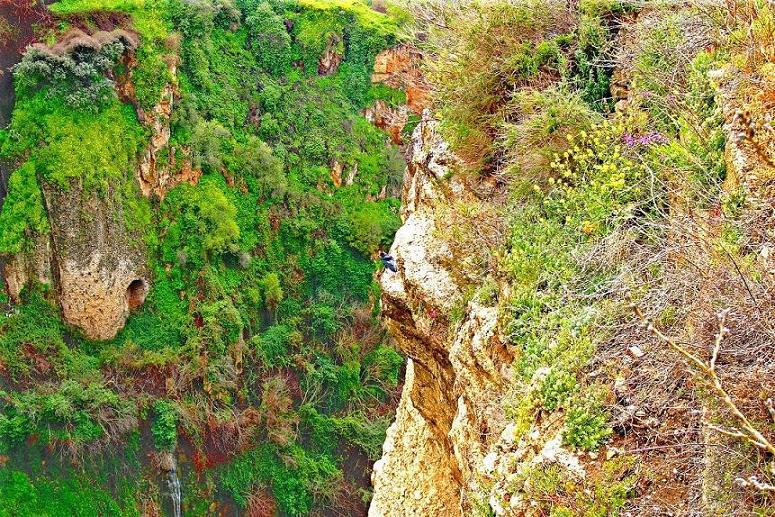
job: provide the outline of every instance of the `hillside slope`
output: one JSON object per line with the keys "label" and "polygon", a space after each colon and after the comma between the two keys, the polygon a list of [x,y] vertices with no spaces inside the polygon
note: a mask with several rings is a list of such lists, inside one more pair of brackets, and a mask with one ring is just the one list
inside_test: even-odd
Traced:
{"label": "hillside slope", "polygon": [[377,317],[376,254],[390,243],[397,228],[403,158],[396,143],[423,90],[415,89],[407,100],[415,58],[399,49],[395,16],[375,11],[361,1],[225,1],[63,0],[42,8],[37,2],[13,3],[14,16],[36,9],[35,44],[27,48],[13,72],[16,100],[9,126],[0,131],[0,154],[11,175],[0,218],[0,250],[6,262],[0,321],[0,515],[305,515],[316,512],[338,515],[365,514],[370,464],[377,458],[397,395],[402,359],[390,345]]}
{"label": "hillside slope", "polygon": [[375,491],[369,515],[768,515],[773,511],[775,350],[770,322],[772,221],[773,132],[773,10],[762,2],[687,6],[620,2],[580,2],[576,10],[559,1],[416,5],[417,30],[425,35],[426,72],[433,85],[434,109],[415,131],[402,200],[402,225],[391,250],[400,271],[381,273],[383,317],[391,334],[410,360],[397,416],[372,474]]}

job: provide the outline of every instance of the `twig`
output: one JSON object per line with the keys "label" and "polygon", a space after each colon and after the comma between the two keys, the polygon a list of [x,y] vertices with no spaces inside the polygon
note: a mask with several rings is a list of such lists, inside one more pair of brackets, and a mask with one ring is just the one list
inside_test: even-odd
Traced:
{"label": "twig", "polygon": [[761,491],[767,492],[771,492],[775,493],[775,485],[768,483],[764,482],[760,482],[755,476],[751,476],[747,479],[741,478],[736,478],[735,481],[736,484],[744,488],[753,487]]}
{"label": "twig", "polygon": [[709,386],[714,390],[721,400],[737,421],[740,429],[728,430],[713,426],[709,427],[723,434],[744,440],[775,457],[775,445],[771,442],[757,429],[753,425],[747,417],[743,414],[724,387],[716,372],[716,362],[724,336],[729,332],[725,325],[728,309],[718,313],[719,328],[716,338],[712,358],[707,363],[680,344],[673,338],[666,335],[657,328],[648,320],[637,306],[633,305],[633,309],[636,315],[658,339],[666,343],[673,349],[685,357],[700,373],[704,374]]}

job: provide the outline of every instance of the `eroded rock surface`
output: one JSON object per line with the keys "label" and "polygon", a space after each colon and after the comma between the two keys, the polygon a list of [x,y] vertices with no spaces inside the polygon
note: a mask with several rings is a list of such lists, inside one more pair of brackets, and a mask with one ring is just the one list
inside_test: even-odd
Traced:
{"label": "eroded rock surface", "polygon": [[171,134],[171,121],[174,105],[178,96],[177,81],[177,67],[174,62],[170,63],[169,70],[172,81],[164,87],[158,103],[149,110],[142,109],[137,102],[132,81],[132,71],[135,64],[131,56],[126,64],[129,70],[128,76],[118,84],[119,93],[127,100],[135,105],[139,121],[150,130],[151,136],[147,146],[140,156],[137,171],[137,178],[143,195],[149,197],[153,196],[163,199],[171,189],[182,183],[197,184],[203,172],[192,165],[189,149],[177,149],[169,146]]}
{"label": "eroded rock surface", "polygon": [[508,373],[508,360],[504,361],[497,329],[497,309],[469,301],[461,322],[451,316],[463,302],[463,288],[449,268],[449,247],[438,231],[445,223],[443,206],[472,196],[462,181],[450,174],[459,162],[438,134],[438,126],[427,111],[414,133],[404,185],[402,216],[404,223],[397,233],[391,252],[398,261],[399,273],[385,272],[381,277],[383,314],[387,327],[403,351],[410,357],[407,376],[396,420],[389,430],[383,457],[375,466],[373,480],[375,491],[369,515],[464,515],[469,505],[465,500],[467,489],[478,475],[479,467],[488,451],[488,439],[482,440],[480,429],[504,425],[499,401]]}
{"label": "eroded rock surface", "polygon": [[[474,508],[489,506],[499,515],[529,515],[531,500],[520,498],[519,473],[539,463],[556,464],[572,476],[583,477],[585,472],[577,456],[562,447],[560,422],[547,421],[523,434],[516,432],[514,423],[505,414],[504,397],[513,390],[512,367],[513,358],[499,327],[498,308],[475,299],[465,302],[465,287],[450,258],[450,243],[443,237],[450,205],[460,202],[470,202],[478,198],[462,177],[453,173],[460,163],[438,133],[438,124],[427,111],[413,134],[402,199],[402,223],[390,252],[398,262],[399,273],[384,272],[381,277],[383,319],[400,348],[409,356],[406,379],[395,421],[389,428],[382,458],[375,464],[373,476],[374,496],[369,512],[371,516],[434,515],[454,516],[471,515]],[[532,383],[542,382],[544,372],[538,374]]]}
{"label": "eroded rock surface", "polygon": [[420,115],[430,104],[429,94],[431,87],[423,75],[420,66],[423,57],[421,51],[410,45],[401,45],[385,50],[376,56],[372,79],[373,83],[383,83],[393,88],[406,92],[407,100],[406,104],[413,113]]}
{"label": "eroded rock surface", "polygon": [[335,34],[330,36],[325,50],[319,59],[318,68],[318,75],[325,76],[331,75],[337,71],[344,58],[342,49],[343,47],[343,42],[341,36]]}
{"label": "eroded rock surface", "polygon": [[90,338],[102,340],[114,337],[123,326],[130,310],[130,304],[134,307],[141,305],[148,288],[145,253],[139,229],[129,229],[124,219],[123,207],[115,194],[108,194],[104,199],[97,194],[86,194],[74,187],[65,193],[44,183],[43,190],[51,228],[52,267],[64,319],[69,323],[78,327]]}
{"label": "eroded rock surface", "polygon": [[410,45],[400,45],[377,54],[371,81],[376,84],[381,83],[395,89],[403,91],[406,96],[406,104],[399,106],[391,106],[387,102],[380,100],[364,111],[364,116],[371,122],[391,135],[391,140],[396,144],[403,144],[402,133],[409,121],[411,114],[419,115],[431,105],[429,96],[431,88],[421,71],[420,64],[422,57],[422,53]]}

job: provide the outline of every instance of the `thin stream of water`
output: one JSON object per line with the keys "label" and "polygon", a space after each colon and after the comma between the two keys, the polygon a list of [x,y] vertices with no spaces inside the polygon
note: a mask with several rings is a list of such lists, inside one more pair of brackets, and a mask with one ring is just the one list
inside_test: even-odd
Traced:
{"label": "thin stream of water", "polygon": [[182,517],[181,503],[182,499],[181,483],[177,475],[177,466],[173,464],[173,468],[167,472],[166,484],[167,486],[167,492],[172,504],[172,517]]}

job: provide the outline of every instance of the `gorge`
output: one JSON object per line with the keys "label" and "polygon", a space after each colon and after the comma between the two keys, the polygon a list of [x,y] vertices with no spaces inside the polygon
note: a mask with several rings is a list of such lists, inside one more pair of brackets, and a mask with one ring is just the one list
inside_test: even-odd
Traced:
{"label": "gorge", "polygon": [[[402,516],[769,516],[775,509],[775,335],[770,321],[775,271],[772,174],[775,168],[775,8],[765,0],[715,0],[704,2],[517,0],[0,0],[0,261],[0,517],[93,515]],[[394,256],[396,272],[383,266],[380,251]]]}

